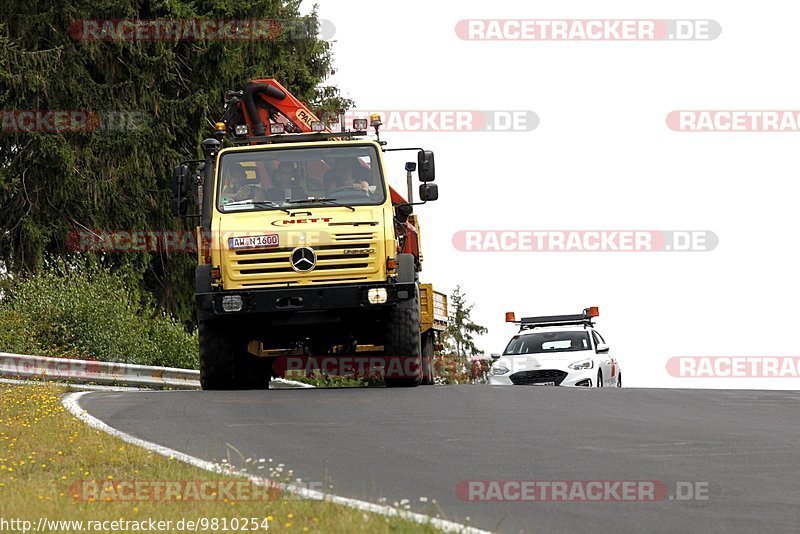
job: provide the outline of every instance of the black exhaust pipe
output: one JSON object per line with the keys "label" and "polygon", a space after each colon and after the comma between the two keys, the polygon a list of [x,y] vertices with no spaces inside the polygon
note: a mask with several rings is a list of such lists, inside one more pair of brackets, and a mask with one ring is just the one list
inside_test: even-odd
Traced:
{"label": "black exhaust pipe", "polygon": [[286,98],[286,93],[275,87],[267,84],[259,83],[248,83],[243,92],[242,98],[246,110],[251,122],[254,136],[263,136],[266,132],[266,128],[258,113],[254,98],[255,93],[263,93],[270,97],[274,98],[278,100],[282,100]]}

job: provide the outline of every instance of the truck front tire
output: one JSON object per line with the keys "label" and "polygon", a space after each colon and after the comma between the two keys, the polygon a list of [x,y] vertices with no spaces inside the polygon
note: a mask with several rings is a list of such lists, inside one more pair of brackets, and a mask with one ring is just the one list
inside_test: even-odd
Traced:
{"label": "truck front tire", "polygon": [[220,390],[235,389],[235,365],[234,357],[235,345],[230,330],[226,330],[219,321],[209,320],[201,320],[198,325],[200,372],[200,379],[202,390]]}
{"label": "truck front tire", "polygon": [[271,366],[267,360],[250,355],[247,351],[246,341],[237,336],[234,329],[218,320],[201,320],[198,324],[198,329],[200,352],[200,379],[202,390],[213,390],[267,389],[269,385]]}
{"label": "truck front tire", "polygon": [[389,313],[386,326],[385,353],[387,357],[387,377],[385,374],[384,380],[386,387],[415,387],[420,384],[422,376],[421,361],[420,314],[419,293],[415,297],[409,300],[400,302]]}

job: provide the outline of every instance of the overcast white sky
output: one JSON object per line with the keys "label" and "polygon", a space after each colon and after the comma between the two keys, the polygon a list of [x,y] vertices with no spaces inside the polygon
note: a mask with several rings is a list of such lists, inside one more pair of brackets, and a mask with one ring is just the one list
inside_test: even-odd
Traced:
{"label": "overcast white sky", "polygon": [[[785,3],[769,1],[738,6],[731,2],[674,1],[657,6],[634,1],[536,1],[383,2],[321,0],[318,14],[335,25],[335,84],[362,109],[395,109],[531,110],[542,120],[536,130],[525,132],[386,133],[391,146],[422,146],[435,150],[440,201],[417,209],[421,216],[425,261],[423,278],[447,292],[460,283],[475,306],[475,318],[491,330],[479,343],[486,352],[500,352],[515,329],[503,322],[504,311],[515,310],[518,316],[575,313],[590,305],[600,306],[599,328],[622,363],[628,385],[666,387],[798,388],[800,379],[679,379],[668,376],[664,365],[671,356],[797,356],[798,262],[798,152],[800,133],[687,133],[671,131],[664,122],[669,111],[683,109],[800,109],[800,77],[794,52],[800,48],[793,10]],[[713,19],[722,25],[722,35],[714,41],[662,42],[487,42],[459,40],[454,30],[458,20],[468,18],[584,19],[588,18]],[[459,252],[452,246],[453,233],[463,229],[712,230],[720,239],[713,252],[599,253],[517,252],[513,253]],[[402,177],[402,162],[393,164],[393,176]]]}

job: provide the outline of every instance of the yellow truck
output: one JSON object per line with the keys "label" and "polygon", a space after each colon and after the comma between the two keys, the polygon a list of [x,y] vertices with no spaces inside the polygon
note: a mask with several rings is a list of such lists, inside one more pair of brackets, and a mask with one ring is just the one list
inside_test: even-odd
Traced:
{"label": "yellow truck", "polygon": [[[419,148],[389,149],[379,136],[380,116],[354,120],[353,129],[334,132],[274,79],[251,81],[242,92],[228,92],[225,112],[212,137],[202,141],[203,160],[186,161],[174,169],[173,215],[181,217],[199,216],[196,300],[200,348],[201,383],[204,389],[267,389],[271,377],[281,377],[290,369],[310,370],[308,363],[326,362],[321,372],[339,374],[382,372],[388,388],[434,383],[434,349],[447,323],[447,298],[419,281],[421,266],[419,223],[413,207],[438,199],[433,153]],[[387,183],[384,151],[407,150],[417,154],[415,160],[405,164],[407,192],[403,198]],[[419,178],[418,202],[413,201],[412,178],[415,170]],[[190,198],[195,198],[200,214],[189,214]],[[368,126],[374,128],[377,139],[367,138]]]}

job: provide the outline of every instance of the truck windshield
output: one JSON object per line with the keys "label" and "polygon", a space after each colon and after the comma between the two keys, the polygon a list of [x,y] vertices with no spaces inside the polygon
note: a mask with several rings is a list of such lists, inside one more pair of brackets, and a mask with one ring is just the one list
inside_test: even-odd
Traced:
{"label": "truck windshield", "polygon": [[504,352],[505,355],[576,351],[587,350],[591,348],[588,332],[582,331],[558,331],[556,332],[537,332],[519,335],[514,337],[507,346]]}
{"label": "truck windshield", "polygon": [[221,156],[217,194],[217,206],[220,211],[271,210],[302,206],[377,205],[384,203],[386,193],[381,168],[375,148],[370,145],[349,145],[345,146],[252,150],[228,152]]}

